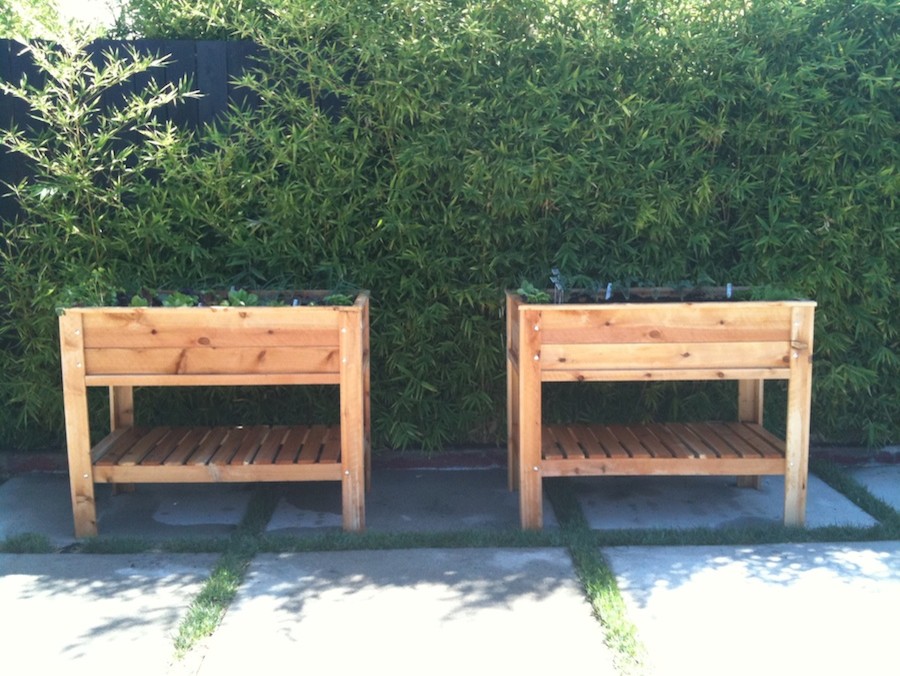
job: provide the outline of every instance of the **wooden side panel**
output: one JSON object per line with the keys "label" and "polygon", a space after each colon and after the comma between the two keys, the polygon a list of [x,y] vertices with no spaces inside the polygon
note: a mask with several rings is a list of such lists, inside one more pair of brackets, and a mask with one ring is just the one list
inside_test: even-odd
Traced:
{"label": "wooden side panel", "polygon": [[85,376],[83,330],[81,315],[66,312],[59,319],[62,377],[69,472],[75,536],[80,537],[97,535],[96,513],[91,456],[91,443],[86,386],[84,380]]}
{"label": "wooden side panel", "polygon": [[344,309],[335,307],[311,308],[274,307],[223,308],[87,308],[75,311],[84,316],[86,348],[159,348],[284,346],[337,346],[339,318]]}
{"label": "wooden side panel", "polygon": [[712,303],[618,304],[556,307],[545,316],[544,344],[571,343],[662,343],[725,342],[786,342],[791,338],[788,329],[791,306],[780,303]]}
{"label": "wooden side panel", "polygon": [[115,348],[85,349],[85,359],[88,374],[93,375],[209,374],[250,373],[338,373],[338,349],[330,347],[300,347],[202,348],[123,349]]}
{"label": "wooden side panel", "polygon": [[736,342],[671,343],[649,344],[645,343],[631,344],[620,343],[608,344],[566,344],[542,345],[542,368],[547,371],[564,370],[588,371],[619,370],[627,366],[649,370],[671,370],[745,368],[787,369],[789,364],[789,341],[779,343],[771,342],[740,343]]}

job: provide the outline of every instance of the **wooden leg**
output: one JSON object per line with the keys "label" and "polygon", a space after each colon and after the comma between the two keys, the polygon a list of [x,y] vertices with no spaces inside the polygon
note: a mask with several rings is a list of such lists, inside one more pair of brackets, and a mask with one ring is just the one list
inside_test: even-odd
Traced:
{"label": "wooden leg", "polygon": [[812,354],[814,309],[810,307],[798,307],[793,310],[792,324],[791,373],[788,388],[788,400],[786,434],[785,513],[784,525],[801,526],[805,524],[808,472],[809,436],[809,425],[811,401],[812,369]]}
{"label": "wooden leg", "polygon": [[[738,421],[756,423],[761,425],[763,421],[763,406],[764,380],[743,380],[738,382]],[[761,489],[761,476],[757,475],[737,476],[737,485],[740,487]]]}
{"label": "wooden leg", "polygon": [[69,474],[75,533],[77,538],[97,535],[96,511],[91,456],[91,445],[87,395],[84,374],[84,348],[81,316],[76,314],[63,314],[59,320],[61,348],[61,359]]}
{"label": "wooden leg", "polygon": [[[111,430],[134,426],[134,407],[133,386],[115,386],[109,388],[110,424]],[[113,483],[112,490],[114,495],[122,493],[133,493],[135,489],[135,484],[119,484]]]}
{"label": "wooden leg", "polygon": [[361,313],[347,312],[342,315],[340,346],[341,359],[340,370],[340,390],[342,465],[342,509],[344,530],[358,532],[365,530],[365,487],[366,483],[365,414],[364,396],[365,388],[365,377],[363,365],[363,329],[361,325]]}
{"label": "wooden leg", "polygon": [[541,339],[540,332],[541,328],[540,313],[535,311],[522,312],[523,321],[520,327],[520,349],[517,403],[518,417],[518,454],[521,527],[525,529],[541,529],[543,525],[542,504],[541,444],[542,440],[542,387],[540,357]]}

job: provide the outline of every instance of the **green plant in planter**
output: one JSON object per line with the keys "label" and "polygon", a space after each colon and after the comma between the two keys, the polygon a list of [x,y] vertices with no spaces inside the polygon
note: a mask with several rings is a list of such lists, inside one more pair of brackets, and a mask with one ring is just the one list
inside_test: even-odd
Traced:
{"label": "green plant in planter", "polygon": [[228,306],[251,306],[260,304],[258,295],[247,291],[243,289],[236,289],[233,287],[229,290],[227,300],[222,300],[221,305]]}
{"label": "green plant in planter", "polygon": [[529,281],[523,281],[517,292],[528,303],[548,303],[551,299],[550,295],[545,291],[538,289]]}
{"label": "green plant in planter", "polygon": [[164,297],[162,303],[164,307],[189,307],[196,306],[199,301],[199,297],[192,294],[187,294],[177,291]]}

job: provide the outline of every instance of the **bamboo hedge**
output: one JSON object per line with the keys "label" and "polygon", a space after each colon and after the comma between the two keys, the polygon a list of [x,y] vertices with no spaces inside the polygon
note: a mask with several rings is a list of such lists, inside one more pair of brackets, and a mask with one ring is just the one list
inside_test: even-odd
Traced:
{"label": "bamboo hedge", "polygon": [[[49,172],[18,188],[24,222],[5,226],[2,345],[2,432],[6,445],[33,445],[58,439],[63,425],[52,311],[64,287],[218,285],[320,287],[348,284],[372,289],[373,411],[376,446],[440,448],[449,444],[502,441],[505,435],[502,291],[527,279],[543,285],[554,265],[574,279],[671,283],[686,279],[785,287],[818,301],[812,430],[817,440],[877,444],[900,440],[900,228],[896,208],[900,188],[899,5],[887,0],[757,0],[700,0],[676,2],[357,0],[258,3],[239,23],[214,0],[193,22],[171,10],[150,22],[147,0],[132,0],[133,30],[165,37],[164,15],[178,22],[179,37],[221,37],[222,32],[261,44],[265,57],[240,83],[258,95],[259,107],[235,110],[218,125],[191,136],[171,129],[145,158],[147,172],[100,172],[86,186]],[[553,388],[547,395],[550,415],[611,419],[632,416],[732,415],[727,398],[704,385],[644,385]],[[161,418],[254,417],[297,411],[328,417],[333,400],[300,392],[246,393],[187,391],[158,403]],[[70,213],[79,190],[91,192],[105,220],[99,228]]]}

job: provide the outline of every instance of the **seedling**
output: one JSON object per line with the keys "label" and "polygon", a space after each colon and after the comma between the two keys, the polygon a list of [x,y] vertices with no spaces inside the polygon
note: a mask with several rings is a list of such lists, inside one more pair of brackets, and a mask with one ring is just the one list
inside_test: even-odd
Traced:
{"label": "seedling", "polygon": [[533,284],[528,281],[523,281],[521,287],[516,291],[528,303],[548,303],[551,299],[549,294],[545,291],[537,289]]}

